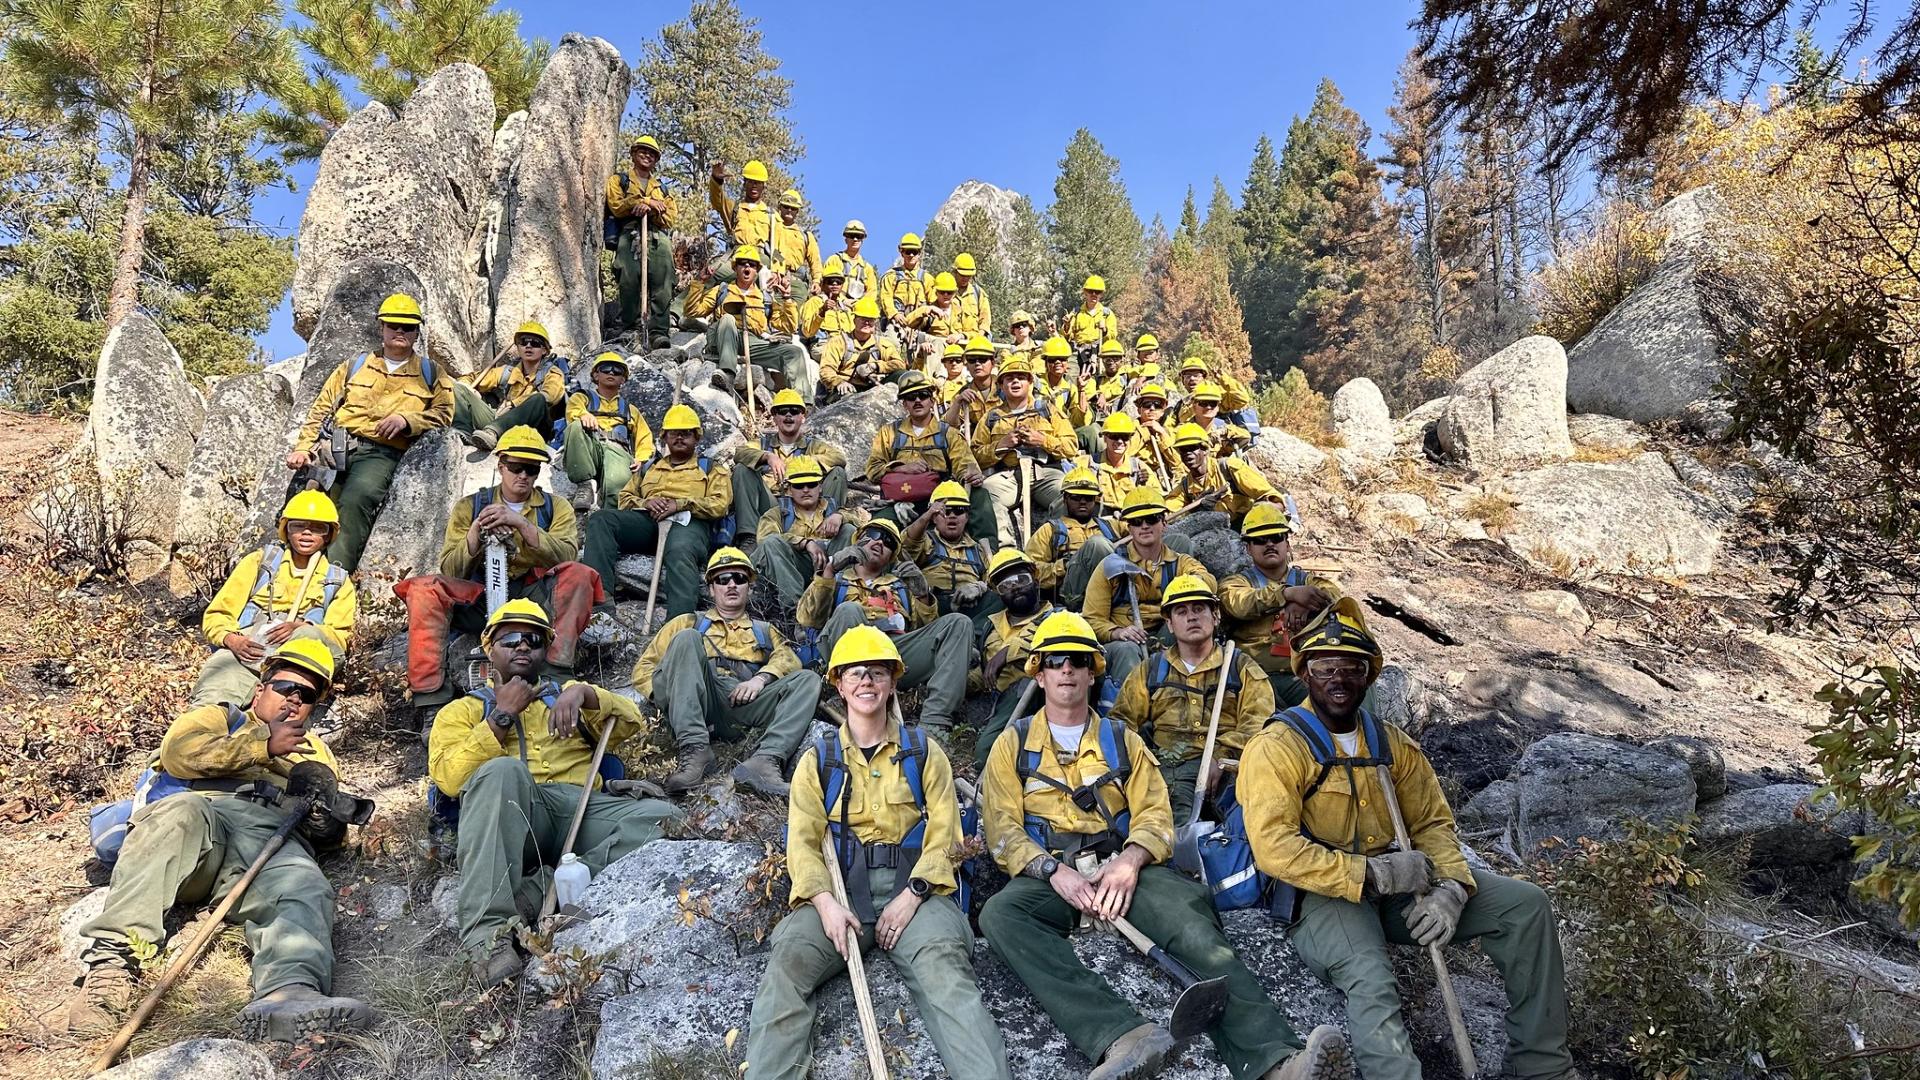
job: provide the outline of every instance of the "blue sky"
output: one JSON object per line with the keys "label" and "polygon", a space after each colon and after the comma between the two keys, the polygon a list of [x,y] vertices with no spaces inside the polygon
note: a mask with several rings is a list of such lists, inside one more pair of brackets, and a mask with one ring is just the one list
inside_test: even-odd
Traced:
{"label": "blue sky", "polygon": [[[1121,165],[1122,177],[1143,224],[1158,212],[1173,224],[1190,183],[1203,209],[1216,173],[1237,197],[1256,141],[1264,131],[1280,143],[1291,118],[1309,108],[1318,80],[1329,76],[1376,131],[1384,127],[1395,71],[1413,43],[1414,0],[1358,0],[1318,4],[1218,2],[1167,5],[1124,1],[1097,6],[972,0],[954,6],[907,3],[768,4],[742,0],[794,87],[790,119],[806,143],[803,192],[826,225],[823,250],[838,250],[838,226],[851,216],[865,220],[876,248],[888,253],[900,232],[920,229],[954,186],[971,177],[1020,191],[1045,208],[1065,145],[1078,127],[1089,127]],[[555,41],[567,31],[601,35],[631,61],[662,26],[686,15],[680,0],[644,5],[563,1],[521,5],[523,33]],[[295,174],[301,190],[261,199],[256,216],[275,232],[295,233],[313,169]],[[284,303],[262,344],[277,358],[303,351]]]}

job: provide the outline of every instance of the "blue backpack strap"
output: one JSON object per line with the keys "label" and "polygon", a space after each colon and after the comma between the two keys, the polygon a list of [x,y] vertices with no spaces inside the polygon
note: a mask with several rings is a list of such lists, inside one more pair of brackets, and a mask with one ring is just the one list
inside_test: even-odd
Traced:
{"label": "blue backpack strap", "polygon": [[1111,523],[1103,517],[1096,515],[1094,519],[1100,532],[1110,542],[1117,542],[1119,538],[1117,531]]}
{"label": "blue backpack strap", "polygon": [[787,496],[782,496],[777,499],[777,504],[781,510],[782,532],[790,530],[793,524],[796,514],[791,497]]}
{"label": "blue backpack strap", "polygon": [[909,592],[904,583],[896,580],[893,589],[899,602],[903,619],[909,619],[911,612],[911,600]]}
{"label": "blue backpack strap", "polygon": [[[317,604],[308,610],[302,617],[307,621],[317,626],[324,622],[325,614],[347,577],[345,571],[330,562],[327,571],[323,578],[323,587]],[[319,552],[314,557],[319,557]]]}
{"label": "blue backpack strap", "polygon": [[238,623],[242,628],[249,625],[259,616],[259,608],[252,598],[269,587],[286,553],[285,547],[277,542],[271,542],[263,546],[259,570],[254,586],[238,617]]}
{"label": "blue backpack strap", "polygon": [[1272,583],[1257,566],[1249,564],[1245,572],[1248,581],[1256,590],[1265,588]]}
{"label": "blue backpack strap", "polygon": [[1290,565],[1284,579],[1286,586],[1303,586],[1309,584],[1309,578],[1305,571],[1297,566]]}

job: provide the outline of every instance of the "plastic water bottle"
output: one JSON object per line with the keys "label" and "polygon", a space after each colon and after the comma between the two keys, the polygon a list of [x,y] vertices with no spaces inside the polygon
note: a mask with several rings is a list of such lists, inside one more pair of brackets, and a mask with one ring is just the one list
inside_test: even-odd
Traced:
{"label": "plastic water bottle", "polygon": [[579,903],[591,879],[590,869],[575,853],[564,853],[554,876],[556,908],[564,908]]}

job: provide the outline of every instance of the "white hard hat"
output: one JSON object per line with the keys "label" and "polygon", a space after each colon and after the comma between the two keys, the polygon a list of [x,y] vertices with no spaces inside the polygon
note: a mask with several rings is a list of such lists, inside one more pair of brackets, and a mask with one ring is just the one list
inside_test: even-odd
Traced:
{"label": "white hard hat", "polygon": [[854,234],[865,236],[867,232],[863,222],[857,219],[853,219],[848,221],[842,231],[843,235],[848,234]]}

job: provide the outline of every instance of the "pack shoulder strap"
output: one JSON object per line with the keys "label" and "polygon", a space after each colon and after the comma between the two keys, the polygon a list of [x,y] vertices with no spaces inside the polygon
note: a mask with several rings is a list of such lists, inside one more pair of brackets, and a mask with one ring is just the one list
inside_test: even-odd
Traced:
{"label": "pack shoulder strap", "polygon": [[1294,706],[1282,712],[1279,717],[1305,741],[1314,760],[1322,766],[1319,776],[1301,795],[1303,803],[1317,792],[1335,767],[1370,767],[1393,764],[1393,758],[1384,725],[1367,710],[1361,709],[1359,729],[1366,741],[1369,755],[1365,757],[1345,757],[1340,755],[1334,737],[1319,717],[1303,706]]}

